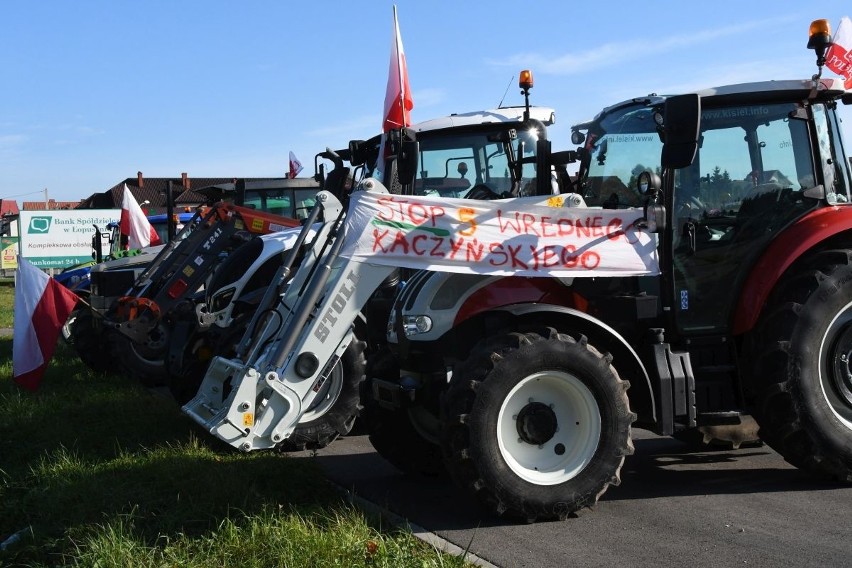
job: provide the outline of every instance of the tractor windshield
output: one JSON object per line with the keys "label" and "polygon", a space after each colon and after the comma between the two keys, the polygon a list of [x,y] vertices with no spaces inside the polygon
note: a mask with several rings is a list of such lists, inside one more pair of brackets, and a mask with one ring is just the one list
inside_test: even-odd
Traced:
{"label": "tractor windshield", "polygon": [[582,149],[577,190],[584,198],[587,205],[614,208],[634,207],[643,205],[643,199],[636,189],[636,181],[638,174],[645,170],[660,173],[660,161],[662,142],[653,118],[654,109],[651,99],[602,113],[595,122],[573,129],[579,131],[585,128],[585,143]]}
{"label": "tractor windshield", "polygon": [[[414,190],[418,195],[439,195],[445,197],[473,197],[482,198],[500,196],[510,193],[523,195],[535,192],[536,173],[535,168],[536,140],[545,136],[543,127],[522,129],[517,123],[511,127],[501,124],[497,126],[460,132],[456,130],[418,132],[420,152]],[[486,195],[489,191],[494,195]]]}

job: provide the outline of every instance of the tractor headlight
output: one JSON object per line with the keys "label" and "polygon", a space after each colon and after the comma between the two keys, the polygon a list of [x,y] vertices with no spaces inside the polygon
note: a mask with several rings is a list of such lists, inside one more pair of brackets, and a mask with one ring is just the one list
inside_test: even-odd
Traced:
{"label": "tractor headlight", "polygon": [[424,315],[414,315],[410,316],[403,316],[403,328],[407,337],[428,332],[432,329],[433,325],[432,319],[428,316]]}

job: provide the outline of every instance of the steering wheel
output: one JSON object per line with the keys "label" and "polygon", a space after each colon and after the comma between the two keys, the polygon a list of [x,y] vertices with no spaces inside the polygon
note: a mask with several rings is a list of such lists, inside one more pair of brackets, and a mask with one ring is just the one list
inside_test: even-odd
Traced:
{"label": "steering wheel", "polygon": [[499,195],[494,192],[487,184],[481,183],[475,185],[467,194],[464,198],[471,199],[487,200],[500,199]]}

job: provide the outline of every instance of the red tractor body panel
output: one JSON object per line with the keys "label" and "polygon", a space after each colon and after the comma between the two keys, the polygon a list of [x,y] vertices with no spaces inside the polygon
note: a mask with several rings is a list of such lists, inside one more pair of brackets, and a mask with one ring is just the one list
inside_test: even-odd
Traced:
{"label": "red tractor body panel", "polygon": [[770,244],[755,264],[745,282],[735,313],[732,332],[737,335],[750,331],[754,326],[770,293],[783,274],[802,254],[823,242],[843,232],[852,230],[852,209],[848,206],[836,206],[817,209],[797,221],[778,235]]}

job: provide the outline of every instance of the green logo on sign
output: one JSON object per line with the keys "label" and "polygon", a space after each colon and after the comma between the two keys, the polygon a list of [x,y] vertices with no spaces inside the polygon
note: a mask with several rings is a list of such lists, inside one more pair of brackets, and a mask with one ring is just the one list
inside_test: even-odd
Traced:
{"label": "green logo on sign", "polygon": [[33,217],[30,222],[28,228],[28,234],[43,234],[48,232],[52,221],[52,217],[48,216],[43,217]]}

